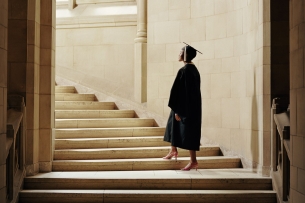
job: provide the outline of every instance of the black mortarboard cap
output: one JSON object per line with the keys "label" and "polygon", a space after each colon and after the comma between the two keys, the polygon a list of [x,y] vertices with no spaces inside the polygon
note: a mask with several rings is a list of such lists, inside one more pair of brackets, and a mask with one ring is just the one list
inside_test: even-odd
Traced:
{"label": "black mortarboard cap", "polygon": [[194,58],[196,57],[196,52],[199,52],[201,55],[202,53],[193,47],[188,44],[184,42],[183,43],[187,45],[184,48],[184,61],[190,61]]}

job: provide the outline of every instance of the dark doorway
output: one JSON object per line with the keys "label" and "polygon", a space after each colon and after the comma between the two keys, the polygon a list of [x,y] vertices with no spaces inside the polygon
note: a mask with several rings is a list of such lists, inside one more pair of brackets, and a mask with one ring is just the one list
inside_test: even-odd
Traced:
{"label": "dark doorway", "polygon": [[289,91],[290,87],[289,76],[289,1],[285,0],[271,0],[271,17],[270,15],[271,23],[271,101],[277,97],[281,99],[278,102],[282,108],[287,109],[289,102]]}

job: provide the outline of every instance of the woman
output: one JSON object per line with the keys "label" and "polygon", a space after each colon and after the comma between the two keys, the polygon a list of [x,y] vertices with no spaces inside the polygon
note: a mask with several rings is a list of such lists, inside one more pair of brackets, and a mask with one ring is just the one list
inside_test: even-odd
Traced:
{"label": "woman", "polygon": [[179,55],[179,61],[184,61],[184,66],[178,72],[170,93],[170,96],[168,105],[171,109],[164,137],[164,141],[171,142],[171,151],[162,159],[170,159],[174,157],[177,161],[178,154],[177,147],[189,150],[190,156],[190,163],[180,170],[189,170],[195,168],[197,171],[198,165],[196,157],[196,151],[199,151],[201,134],[201,102],[200,79],[200,75],[195,65],[193,64],[192,59],[195,58],[197,50],[188,45],[182,48]]}

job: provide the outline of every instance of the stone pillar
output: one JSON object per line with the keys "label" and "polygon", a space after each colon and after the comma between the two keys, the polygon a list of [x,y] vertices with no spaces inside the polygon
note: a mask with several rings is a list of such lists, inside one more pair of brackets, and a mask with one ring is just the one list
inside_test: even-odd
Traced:
{"label": "stone pillar", "polygon": [[137,9],[138,17],[137,22],[137,36],[135,40],[135,48],[134,75],[134,84],[135,100],[138,102],[143,103],[147,101],[147,0],[137,0]]}
{"label": "stone pillar", "polygon": [[68,4],[69,10],[73,10],[76,6],[76,0],[69,0],[69,6]]}
{"label": "stone pillar", "polygon": [[39,162],[40,172],[48,172],[52,170],[52,166],[53,154],[52,144],[54,137],[54,128],[55,98],[54,94],[55,88],[55,27],[56,20],[55,13],[56,4],[55,0],[44,0],[40,2],[41,6],[40,24],[40,72],[39,76],[40,80],[39,87],[39,131]]}
{"label": "stone pillar", "polygon": [[6,133],[7,101],[7,44],[8,38],[7,40],[8,16],[8,0],[0,0],[0,14],[1,12],[0,19],[0,202],[6,202],[6,172],[5,174],[6,168]]}
{"label": "stone pillar", "polygon": [[291,157],[290,164],[291,162],[290,171],[290,195],[289,203],[299,203],[304,202],[305,196],[305,147],[305,76],[305,13],[304,9],[305,5],[305,0],[290,0],[290,38],[290,145]]}

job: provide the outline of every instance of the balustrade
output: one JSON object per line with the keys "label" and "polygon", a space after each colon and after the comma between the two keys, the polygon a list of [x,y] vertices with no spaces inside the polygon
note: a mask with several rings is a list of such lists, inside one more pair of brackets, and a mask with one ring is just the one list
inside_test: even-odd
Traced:
{"label": "balustrade", "polygon": [[272,105],[271,112],[271,134],[272,152],[271,156],[272,162],[272,172],[271,172],[273,180],[274,187],[277,192],[279,196],[280,201],[289,201],[290,177],[290,161],[291,157],[290,146],[290,113],[289,108],[283,111],[283,106],[279,103],[279,98],[275,98]]}

